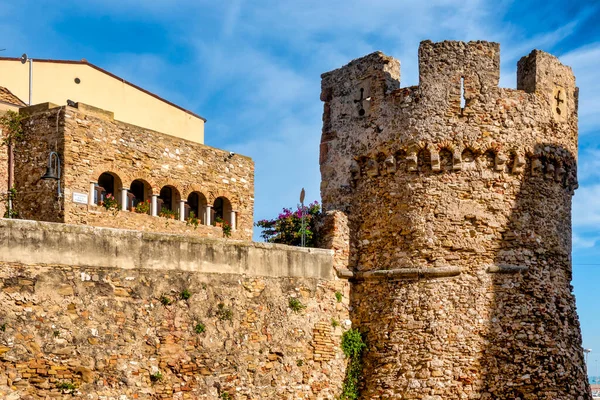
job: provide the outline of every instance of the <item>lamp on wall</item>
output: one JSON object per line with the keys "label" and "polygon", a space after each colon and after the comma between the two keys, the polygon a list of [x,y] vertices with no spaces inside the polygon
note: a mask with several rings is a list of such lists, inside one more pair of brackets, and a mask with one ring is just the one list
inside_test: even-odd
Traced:
{"label": "lamp on wall", "polygon": [[[58,181],[58,195],[59,199],[62,196],[60,186],[60,178],[61,170],[60,159],[57,153],[51,150],[49,157],[48,164],[45,174],[39,179],[44,180],[54,180]],[[55,161],[53,164],[53,155]]]}

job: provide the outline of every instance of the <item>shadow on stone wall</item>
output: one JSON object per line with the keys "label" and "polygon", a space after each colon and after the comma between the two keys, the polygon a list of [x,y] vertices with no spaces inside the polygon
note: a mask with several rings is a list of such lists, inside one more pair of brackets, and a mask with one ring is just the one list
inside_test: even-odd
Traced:
{"label": "shadow on stone wall", "polygon": [[[400,240],[394,232],[398,225],[417,225],[418,216],[414,210],[406,212],[400,224],[396,224],[382,216],[375,206],[365,208],[365,203],[354,204],[348,209],[369,210],[360,215],[348,214],[350,228],[346,238],[349,254],[348,266],[354,273],[350,295],[352,324],[364,333],[368,346],[363,359],[364,365],[361,398],[369,399],[420,396],[432,400],[463,398],[466,394],[483,399],[592,399],[584,365],[580,330],[571,283],[571,197],[576,185],[576,163],[573,154],[559,146],[540,144],[533,149],[523,173],[494,177],[473,178],[490,184],[481,191],[498,196],[507,211],[497,211],[488,203],[483,217],[448,220],[447,224],[473,224],[477,234],[490,232],[489,222],[499,214],[506,224],[496,229],[481,251],[467,246],[457,249],[440,249],[442,231],[436,226],[436,241],[426,242],[427,235],[416,231]],[[370,236],[382,220],[388,223],[377,238],[383,242],[392,241],[395,248],[414,256],[414,260],[395,261],[395,265],[383,265],[388,258],[379,254],[361,254],[361,239]],[[408,189],[403,198],[406,203],[423,201],[429,190],[427,179],[438,179],[440,172],[422,171],[407,177],[408,182],[422,182],[422,189]],[[448,260],[455,254],[454,266],[462,269],[460,274],[426,275],[422,273],[410,273],[411,269],[441,270],[429,254],[436,253]],[[398,273],[362,280],[356,275],[366,265],[387,274],[382,268],[402,270]],[[367,198],[368,189],[358,186],[354,199]],[[375,253],[389,251],[384,245],[366,248]],[[480,194],[473,191],[464,200],[472,200]],[[512,171],[511,159],[506,171]],[[453,234],[456,240],[463,230]],[[387,214],[387,209],[383,203],[380,207]],[[436,218],[450,218],[442,214]]]}
{"label": "shadow on stone wall", "polygon": [[549,144],[539,144],[526,166],[508,223],[504,230],[494,263],[489,270],[492,276],[491,289],[493,295],[485,340],[486,344],[481,360],[484,399],[592,399],[584,363],[580,330],[571,283],[572,276],[571,253],[571,198],[576,185],[576,163],[574,155],[562,147]]}

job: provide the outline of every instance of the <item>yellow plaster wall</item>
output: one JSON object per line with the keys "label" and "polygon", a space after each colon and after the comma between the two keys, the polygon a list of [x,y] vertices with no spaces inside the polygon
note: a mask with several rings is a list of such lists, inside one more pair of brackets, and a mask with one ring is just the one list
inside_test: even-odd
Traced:
{"label": "yellow plaster wall", "polygon": [[17,112],[19,109],[19,107],[12,105],[6,103],[0,102],[0,116],[4,114],[7,111],[13,111]]}
{"label": "yellow plaster wall", "polygon": [[[71,64],[33,61],[33,88],[32,105],[47,102],[65,105],[68,100],[89,104],[102,109],[114,111],[114,119],[199,143],[204,143],[204,124],[203,120],[139,90],[124,82],[84,64]],[[18,60],[6,60],[0,60],[0,85],[5,87],[27,103],[29,96],[29,64],[22,65]],[[74,82],[76,76],[82,81],[79,85]]]}

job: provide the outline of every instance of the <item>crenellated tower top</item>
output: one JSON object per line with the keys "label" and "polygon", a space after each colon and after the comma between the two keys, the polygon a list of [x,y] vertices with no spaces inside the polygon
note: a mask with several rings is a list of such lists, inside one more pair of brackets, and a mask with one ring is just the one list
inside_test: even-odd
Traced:
{"label": "crenellated tower top", "polygon": [[[541,143],[551,143],[570,153],[573,164],[577,153],[577,107],[578,93],[572,71],[552,55],[535,50],[518,62],[517,89],[498,88],[500,73],[500,57],[499,44],[485,41],[463,42],[446,41],[437,43],[423,41],[419,48],[419,86],[400,88],[400,62],[380,52],[376,52],[351,62],[342,68],[323,74],[321,100],[325,102],[320,162],[323,177],[322,192],[325,207],[331,209],[344,208],[337,200],[345,198],[361,158],[376,158],[378,154],[392,155],[401,150],[407,153],[409,167],[416,162],[416,154],[425,148],[434,153],[445,147],[454,152],[455,170],[460,170],[460,155],[467,147],[476,153],[493,148],[501,163],[509,160],[512,154],[519,157],[536,156],[536,147]],[[436,169],[436,154],[430,154],[432,169]]]}
{"label": "crenellated tower top", "polygon": [[554,398],[569,399],[590,398],[584,371],[580,333],[571,292],[571,197],[577,185],[576,171],[578,94],[573,73],[554,56],[535,50],[518,62],[517,89],[500,88],[500,48],[496,42],[422,42],[419,48],[419,86],[400,88],[400,62],[377,51],[322,76],[323,128],[320,152],[322,205],[334,221],[330,239],[344,276],[352,277],[352,321],[366,336],[373,349],[366,354],[362,398],[484,398],[505,399]]}

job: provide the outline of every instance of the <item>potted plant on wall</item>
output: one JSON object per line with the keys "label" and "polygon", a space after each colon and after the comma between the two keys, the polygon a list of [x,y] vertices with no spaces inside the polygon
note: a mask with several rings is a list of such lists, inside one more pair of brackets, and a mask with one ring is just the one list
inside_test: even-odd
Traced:
{"label": "potted plant on wall", "polygon": [[140,201],[134,208],[133,206],[133,211],[136,213],[145,214],[149,214],[151,206],[150,202],[151,201],[148,200],[144,201]]}
{"label": "potted plant on wall", "polygon": [[177,213],[176,211],[165,208],[164,208],[160,211],[159,216],[168,219],[176,219],[177,215]]}
{"label": "potted plant on wall", "polygon": [[101,203],[101,204],[107,211],[111,211],[115,216],[117,214],[120,208],[118,202],[111,192],[110,194],[109,192]]}

